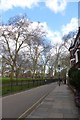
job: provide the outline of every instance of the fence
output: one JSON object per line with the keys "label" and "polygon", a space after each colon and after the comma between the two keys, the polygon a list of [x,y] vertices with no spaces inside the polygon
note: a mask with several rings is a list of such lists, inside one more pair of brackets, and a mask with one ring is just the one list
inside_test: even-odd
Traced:
{"label": "fence", "polygon": [[13,81],[8,80],[7,82],[2,82],[2,95],[9,94],[17,92],[24,90],[25,90],[39,86],[51,83],[57,81],[53,79],[49,79],[47,80],[11,80]]}

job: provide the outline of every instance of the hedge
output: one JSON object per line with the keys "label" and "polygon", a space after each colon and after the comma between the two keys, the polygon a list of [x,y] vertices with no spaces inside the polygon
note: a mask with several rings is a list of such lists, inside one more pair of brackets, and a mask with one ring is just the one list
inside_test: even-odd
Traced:
{"label": "hedge", "polygon": [[72,69],[71,67],[68,73],[70,86],[71,84],[73,87],[74,85],[75,89],[80,89],[80,70],[78,70],[78,69],[73,67]]}

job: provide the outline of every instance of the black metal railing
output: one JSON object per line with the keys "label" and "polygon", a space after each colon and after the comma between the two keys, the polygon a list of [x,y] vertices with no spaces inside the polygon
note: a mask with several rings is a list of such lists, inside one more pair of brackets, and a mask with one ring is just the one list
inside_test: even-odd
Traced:
{"label": "black metal railing", "polygon": [[43,80],[7,80],[7,82],[2,82],[2,95],[10,94],[24,90],[30,89],[35,87],[43,85],[53,83],[51,82],[55,82],[58,80],[54,79],[45,79]]}

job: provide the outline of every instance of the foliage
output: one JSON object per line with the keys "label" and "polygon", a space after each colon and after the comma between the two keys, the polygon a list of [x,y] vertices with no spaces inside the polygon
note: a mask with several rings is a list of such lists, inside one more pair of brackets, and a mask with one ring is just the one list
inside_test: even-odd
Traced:
{"label": "foliage", "polygon": [[69,76],[69,83],[77,89],[80,89],[80,70],[77,69],[73,67],[69,70],[68,74]]}

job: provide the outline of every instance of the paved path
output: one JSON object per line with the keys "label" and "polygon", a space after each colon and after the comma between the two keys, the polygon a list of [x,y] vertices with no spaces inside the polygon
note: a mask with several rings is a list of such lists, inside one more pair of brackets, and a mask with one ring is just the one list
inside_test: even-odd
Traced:
{"label": "paved path", "polygon": [[31,114],[26,117],[29,118],[79,118],[79,114],[78,109],[75,105],[74,101],[74,97],[72,92],[68,87],[67,85],[63,85],[59,86],[57,84],[57,87],[43,100],[39,106],[38,104],[38,106]]}
{"label": "paved path", "polygon": [[20,118],[26,114],[24,113],[27,113],[32,106],[38,102],[36,101],[38,101],[46,95],[56,87],[56,83],[52,83],[52,84],[43,85],[39,87],[38,87],[25,91],[12,95],[7,96],[2,98],[2,117],[5,118],[17,118],[21,117]]}

